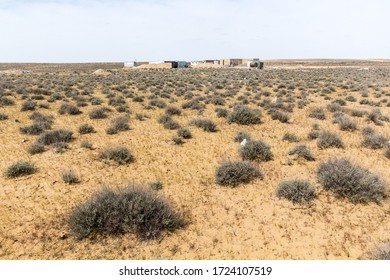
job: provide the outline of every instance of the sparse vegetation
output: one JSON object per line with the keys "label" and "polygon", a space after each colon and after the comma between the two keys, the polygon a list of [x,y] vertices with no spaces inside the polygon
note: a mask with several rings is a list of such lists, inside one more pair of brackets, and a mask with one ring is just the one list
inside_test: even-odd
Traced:
{"label": "sparse vegetation", "polygon": [[288,153],[290,155],[298,155],[298,156],[310,161],[316,160],[315,159],[310,150],[306,145],[297,145],[289,150]]}
{"label": "sparse vegetation", "polygon": [[159,119],[159,123],[163,124],[164,128],[172,130],[180,128],[180,124],[178,122],[174,121],[170,115],[164,114],[166,115],[162,115]]}
{"label": "sparse vegetation", "polygon": [[341,139],[337,134],[328,131],[324,131],[320,133],[317,141],[317,146],[322,149],[329,148],[342,148],[344,147],[343,143]]}
{"label": "sparse vegetation", "polygon": [[111,126],[106,129],[106,133],[109,134],[115,134],[119,132],[120,131],[126,131],[130,129],[129,122],[129,120],[127,116],[121,116],[112,120],[111,125]]}
{"label": "sparse vegetation", "polygon": [[0,113],[0,121],[7,120],[8,119],[8,115],[4,113]]}
{"label": "sparse vegetation", "polygon": [[65,170],[61,171],[60,175],[63,181],[67,184],[75,184],[80,182],[79,178],[75,172],[73,170],[69,169],[70,170]]}
{"label": "sparse vegetation", "polygon": [[308,116],[311,118],[313,118],[321,120],[325,120],[326,118],[325,113],[323,109],[324,108],[312,108]]}
{"label": "sparse vegetation", "polygon": [[21,107],[21,111],[31,111],[35,110],[36,106],[37,108],[37,103],[32,101],[27,101],[23,102]]}
{"label": "sparse vegetation", "polygon": [[374,149],[379,149],[383,148],[387,144],[389,140],[384,136],[381,134],[375,132],[369,128],[366,128],[366,129],[363,134],[363,138],[362,145],[363,146],[367,148]]}
{"label": "sparse vegetation", "polygon": [[373,174],[366,169],[354,164],[346,158],[334,158],[320,164],[317,169],[317,178],[319,182],[324,188],[326,190],[330,190],[338,197],[343,198],[347,198],[351,201],[357,203],[366,203],[372,201],[379,202],[385,198],[386,194],[386,185],[378,176]]}
{"label": "sparse vegetation", "polygon": [[217,169],[215,175],[217,184],[221,185],[234,187],[242,183],[248,183],[256,178],[263,179],[263,172],[257,168],[249,162],[245,161],[226,161],[221,164]]}
{"label": "sparse vegetation", "polygon": [[102,119],[107,118],[107,112],[110,111],[106,108],[104,107],[100,107],[102,108],[96,108],[92,110],[89,114],[90,119]]}
{"label": "sparse vegetation", "polygon": [[37,142],[46,145],[51,145],[56,143],[65,142],[63,143],[70,142],[72,138],[73,132],[69,130],[58,129],[56,130],[47,131],[43,133],[38,137]]}
{"label": "sparse vegetation", "polygon": [[291,133],[287,132],[283,135],[282,140],[290,142],[298,142],[299,140],[299,138],[293,133]]}
{"label": "sparse vegetation", "polygon": [[283,181],[277,186],[276,193],[277,197],[287,199],[294,203],[307,203],[311,201],[315,198],[315,190],[313,186],[307,181],[298,179],[290,180]]}
{"label": "sparse vegetation", "polygon": [[192,119],[189,123],[190,125],[194,125],[198,127],[203,129],[204,131],[209,132],[216,132],[217,130],[217,125],[212,121],[208,119],[200,118],[196,118],[198,119]]}
{"label": "sparse vegetation", "polygon": [[155,190],[159,190],[163,188],[163,184],[158,180],[154,180],[154,181],[149,182],[149,185],[151,189]]}
{"label": "sparse vegetation", "polygon": [[[389,62],[359,61],[348,60],[337,66],[339,61],[326,60],[326,67],[316,61],[267,61],[266,71],[217,66],[195,69],[151,69],[157,65],[146,65],[145,69],[122,69],[124,64],[99,64],[99,72],[90,63],[67,65],[20,64],[0,65],[0,120],[1,154],[3,183],[0,189],[4,195],[2,227],[12,229],[0,246],[2,258],[97,259],[137,258],[142,259],[159,258],[180,259],[195,255],[210,258],[251,257],[261,250],[264,258],[337,258],[360,259],[367,246],[356,232],[369,234],[371,243],[387,240],[383,230],[388,227],[385,213],[389,202],[382,194],[387,195],[387,166],[390,162],[390,73]],[[113,237],[103,227],[113,225],[111,233],[128,216],[121,214],[121,202],[97,211],[113,218],[98,230],[92,218],[85,240],[73,243],[72,231],[63,223],[67,205],[75,203],[76,207],[102,181],[122,182],[126,180],[133,182],[132,176],[147,183],[146,188],[152,194],[164,193],[182,206],[191,225],[176,237],[170,233],[168,242],[150,242],[139,248],[136,234],[127,223],[117,233],[128,233],[132,236]],[[325,235],[323,243],[328,244],[331,237],[347,240],[346,246],[317,246],[316,231],[306,231],[304,243],[311,256],[300,250],[283,250],[280,238],[288,238],[292,249],[299,247],[300,233],[299,227],[322,227],[338,236]],[[362,164],[376,175],[337,166],[328,175],[332,181],[326,189],[317,177],[316,168],[333,157],[349,156],[354,166]],[[6,168],[19,159],[35,162],[37,173],[15,179],[6,179]],[[272,161],[263,162],[257,148],[249,149],[260,138],[270,147]],[[71,168],[82,180],[78,186],[65,184],[61,177],[61,169]],[[240,251],[237,246],[227,248],[224,236],[242,230],[233,237],[237,243],[247,244],[249,249]],[[197,127],[188,123],[194,119],[208,120],[217,133],[207,133],[208,125]],[[6,73],[6,67],[25,67],[29,73]],[[352,220],[342,224],[338,216],[350,212]],[[372,189],[383,182],[386,192],[373,194]],[[305,193],[305,184],[318,188],[318,197],[312,192]],[[119,146],[127,148],[128,152],[104,153]],[[348,199],[355,202],[381,202],[362,206],[349,204]],[[323,136],[328,131],[338,136],[338,142]],[[70,131],[71,137],[54,134],[55,130]],[[278,201],[277,187],[287,184]],[[356,195],[352,200],[348,197],[358,189],[367,189]],[[332,193],[345,198],[337,203]],[[246,162],[240,153],[248,148]],[[340,196],[334,190],[347,186]],[[313,107],[316,116],[322,120],[309,117]],[[215,227],[221,234],[216,237],[215,230],[202,230]],[[105,245],[119,250],[100,250]],[[244,241],[250,228],[251,240]],[[282,227],[293,228],[286,235]],[[90,210],[94,211],[102,205],[95,204]],[[255,230],[265,224],[267,230]],[[369,72],[358,68],[369,66]],[[127,120],[114,123],[118,117]],[[223,167],[223,163],[238,163]],[[25,111],[19,111],[25,102]]]}
{"label": "sparse vegetation", "polygon": [[62,115],[64,114],[73,115],[77,115],[82,113],[75,105],[68,103],[62,103],[58,110],[58,113]]}
{"label": "sparse vegetation", "polygon": [[252,109],[246,106],[237,106],[232,110],[234,111],[229,114],[227,121],[228,120],[229,125],[231,123],[235,123],[243,125],[258,124],[261,122],[261,118],[259,110]]}
{"label": "sparse vegetation", "polygon": [[183,128],[179,128],[177,132],[178,137],[182,137],[184,139],[188,139],[192,138],[192,134],[190,130],[187,128],[181,127]]}
{"label": "sparse vegetation", "polygon": [[25,161],[17,161],[11,165],[5,170],[4,175],[6,177],[12,178],[17,177],[33,174],[36,170],[36,169],[33,163]]}
{"label": "sparse vegetation", "polygon": [[28,146],[27,150],[29,154],[33,155],[37,154],[42,153],[45,151],[44,145],[40,143],[35,142]]}
{"label": "sparse vegetation", "polygon": [[93,149],[93,145],[88,141],[86,140],[82,140],[80,144],[80,147],[83,148],[89,149],[91,150]]}
{"label": "sparse vegetation", "polygon": [[390,242],[388,241],[389,242],[385,242],[378,245],[372,253],[371,259],[374,260],[390,260]]}
{"label": "sparse vegetation", "polygon": [[169,106],[165,108],[165,114],[168,115],[179,115],[181,114],[181,110],[178,108],[174,106]]}
{"label": "sparse vegetation", "polygon": [[92,126],[88,124],[84,124],[80,126],[79,127],[78,132],[81,134],[88,134],[96,132],[93,126]]}
{"label": "sparse vegetation", "polygon": [[184,143],[183,138],[179,136],[174,136],[173,135],[172,140],[175,145],[180,145]]}
{"label": "sparse vegetation", "polygon": [[240,147],[239,151],[240,155],[243,160],[260,161],[269,161],[273,159],[273,154],[271,151],[271,147],[267,144],[261,140],[256,140],[254,141],[248,141],[245,146]]}
{"label": "sparse vegetation", "polygon": [[235,135],[233,140],[235,141],[233,142],[238,142],[240,143],[245,139],[250,142],[251,138],[250,134],[246,131],[238,131]]}
{"label": "sparse vegetation", "polygon": [[130,163],[134,161],[134,158],[130,151],[127,147],[119,146],[117,147],[109,148],[104,150],[99,153],[99,158],[105,160],[112,160],[116,162],[118,164],[126,164]]}
{"label": "sparse vegetation", "polygon": [[172,231],[181,227],[184,225],[182,215],[174,211],[170,205],[163,199],[150,192],[138,186],[131,185],[120,189],[103,188],[95,193],[88,199],[74,208],[69,215],[68,222],[71,231],[78,239],[82,239],[94,233],[122,234],[128,232],[134,233],[141,239],[152,239],[158,237],[163,230]]}

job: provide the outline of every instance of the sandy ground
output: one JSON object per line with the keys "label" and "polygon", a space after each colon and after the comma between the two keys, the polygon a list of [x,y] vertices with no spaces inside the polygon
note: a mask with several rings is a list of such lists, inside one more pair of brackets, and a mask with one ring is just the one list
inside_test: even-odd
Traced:
{"label": "sandy ground", "polygon": [[[9,119],[0,122],[0,171],[17,160],[29,160],[37,165],[38,173],[10,180],[0,175],[0,259],[351,259],[366,258],[368,253],[377,243],[389,239],[390,223],[390,203],[388,199],[379,205],[373,203],[362,205],[336,199],[315,181],[315,169],[320,162],[336,155],[349,158],[389,181],[390,161],[382,155],[382,150],[370,150],[360,146],[361,132],[341,132],[331,121],[331,112],[326,112],[327,120],[319,121],[322,129],[328,129],[341,135],[346,145],[345,149],[318,150],[314,141],[307,140],[306,136],[314,120],[307,117],[310,106],[292,113],[292,123],[284,124],[271,120],[269,116],[263,113],[263,124],[250,126],[228,125],[225,119],[215,117],[214,105],[208,105],[204,115],[217,123],[219,131],[215,133],[208,133],[192,126],[193,139],[188,140],[181,146],[173,145],[170,140],[176,132],[164,129],[157,121],[164,109],[146,111],[150,118],[142,122],[133,118],[135,113],[144,111],[139,103],[129,102],[132,111],[131,130],[110,136],[105,133],[111,119],[120,113],[112,112],[107,120],[91,120],[86,116],[93,106],[80,108],[85,113],[75,116],[60,115],[56,112],[60,102],[50,104],[52,109],[38,109],[45,114],[49,112],[55,116],[54,127],[70,129],[76,133],[69,150],[62,154],[56,153],[49,148],[45,153],[32,156],[27,153],[26,148],[36,137],[19,134],[19,127],[31,123],[28,118],[29,112],[20,112],[20,105],[0,108],[9,115]],[[189,224],[184,228],[164,235],[156,241],[138,241],[132,233],[113,237],[101,235],[78,241],[70,234],[66,221],[69,210],[103,185],[117,185],[135,182],[145,184],[156,179],[162,180],[164,187],[160,192],[180,211],[184,212]],[[239,159],[237,143],[232,140],[236,131],[246,129],[254,139],[262,139],[273,147],[274,160],[258,164],[265,174],[264,179],[233,188],[223,187],[215,184],[214,173],[219,163],[226,159]],[[291,178],[308,179],[316,188],[318,197],[311,205],[301,206],[276,198],[274,191],[279,181]],[[105,147],[122,144],[128,146],[137,160],[129,165],[121,166],[105,163],[97,159],[98,152]],[[296,160],[287,156],[288,149],[296,145],[281,140],[283,135],[287,131],[296,133],[311,149],[316,158],[314,162]],[[74,186],[63,183],[59,175],[62,169],[74,168],[82,182]],[[98,133],[88,135],[78,135],[77,126],[86,122],[94,126]],[[196,112],[183,109],[183,115],[173,117],[185,127],[188,120],[196,116]],[[83,139],[89,140],[96,149],[88,150],[78,147]],[[376,127],[377,131],[389,134],[389,122],[381,127]],[[354,118],[361,129],[366,123],[365,118]],[[313,95],[312,100],[318,105],[325,101],[321,98]],[[390,115],[390,107],[381,107],[382,113]],[[95,95],[104,98],[99,92]],[[335,97],[339,91],[330,95]]]}

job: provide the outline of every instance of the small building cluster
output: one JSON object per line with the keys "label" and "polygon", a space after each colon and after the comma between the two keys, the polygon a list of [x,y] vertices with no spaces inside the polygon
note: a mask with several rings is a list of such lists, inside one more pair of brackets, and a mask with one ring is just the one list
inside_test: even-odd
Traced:
{"label": "small building cluster", "polygon": [[205,67],[210,66],[231,67],[248,68],[263,69],[265,63],[256,58],[251,59],[239,58],[227,58],[223,59],[204,60],[184,61],[132,61],[124,63],[124,67],[127,68],[138,67],[142,65],[169,65],[169,68],[187,68],[204,66]]}

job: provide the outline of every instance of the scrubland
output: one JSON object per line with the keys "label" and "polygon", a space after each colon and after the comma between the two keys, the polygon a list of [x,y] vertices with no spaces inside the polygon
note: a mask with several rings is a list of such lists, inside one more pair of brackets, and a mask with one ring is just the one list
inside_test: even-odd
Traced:
{"label": "scrubland", "polygon": [[389,199],[390,141],[390,68],[380,65],[368,68],[266,69],[262,71],[241,69],[117,69],[94,72],[89,69],[0,74],[0,259],[347,259],[388,259],[390,252],[390,204]]}

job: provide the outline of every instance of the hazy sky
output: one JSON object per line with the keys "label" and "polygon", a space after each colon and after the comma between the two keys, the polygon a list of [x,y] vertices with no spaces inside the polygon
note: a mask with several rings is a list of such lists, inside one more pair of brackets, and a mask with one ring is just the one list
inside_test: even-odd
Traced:
{"label": "hazy sky", "polygon": [[283,58],[390,58],[390,1],[384,0],[323,0],[136,0],[89,0],[85,1],[65,0],[0,0],[0,62],[84,62],[105,61],[166,60],[176,59],[185,60],[228,57],[258,57],[262,59]]}

